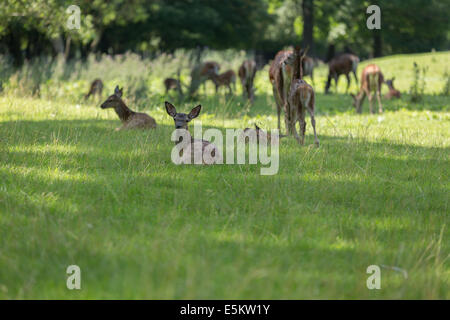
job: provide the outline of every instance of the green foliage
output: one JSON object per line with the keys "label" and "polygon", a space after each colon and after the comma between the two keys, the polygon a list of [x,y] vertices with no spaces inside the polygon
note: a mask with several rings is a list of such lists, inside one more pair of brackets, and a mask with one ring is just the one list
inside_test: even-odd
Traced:
{"label": "green foliage", "polygon": [[426,73],[428,69],[427,67],[420,68],[416,62],[414,62],[413,67],[413,81],[410,88],[411,102],[416,103],[422,101],[425,90],[426,83],[425,81]]}

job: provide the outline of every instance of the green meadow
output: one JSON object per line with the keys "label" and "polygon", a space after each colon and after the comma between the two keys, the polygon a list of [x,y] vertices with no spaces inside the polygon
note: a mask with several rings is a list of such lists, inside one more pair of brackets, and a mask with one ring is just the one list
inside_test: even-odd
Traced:
{"label": "green meadow", "polygon": [[[270,176],[260,176],[261,165],[174,165],[171,161],[173,121],[164,110],[164,100],[172,101],[180,112],[187,112],[199,103],[203,106],[201,115],[192,122],[201,122],[204,128],[246,128],[257,124],[268,131],[277,127],[276,111],[266,67],[256,75],[256,102],[250,107],[241,97],[238,83],[238,96],[214,95],[211,83],[194,101],[180,101],[173,92],[166,98],[162,86],[164,63],[148,63],[149,77],[145,79],[144,98],[132,100],[127,94],[127,81],[109,67],[115,62],[94,63],[91,70],[110,70],[105,79],[104,100],[117,83],[125,87],[124,97],[131,109],[145,111],[157,120],[157,130],[118,132],[113,130],[121,125],[113,110],[101,110],[94,100],[84,103],[81,98],[93,76],[85,71],[42,81],[40,96],[22,93],[26,84],[13,74],[0,97],[0,299],[450,299],[449,228],[450,98],[440,94],[445,86],[445,73],[450,61],[450,52],[393,56],[371,61],[379,65],[387,78],[396,77],[395,85],[403,93],[400,100],[383,100],[384,114],[370,115],[366,99],[361,116],[355,113],[349,95],[345,94],[346,79],[341,77],[337,94],[323,95],[327,68],[322,64],[315,72],[317,120],[320,148],[314,147],[310,119],[307,115],[306,145],[300,147],[292,136],[280,140],[278,173]],[[425,94],[421,103],[411,103],[408,92],[413,80],[412,63],[427,67]],[[81,290],[68,290],[66,269],[70,264],[81,267]],[[381,290],[369,290],[366,285],[370,264],[381,267]],[[225,60],[223,65],[236,68],[238,60]],[[189,70],[184,70],[181,81],[188,83]],[[350,92],[358,91],[353,78]],[[359,65],[358,76],[368,61]]]}

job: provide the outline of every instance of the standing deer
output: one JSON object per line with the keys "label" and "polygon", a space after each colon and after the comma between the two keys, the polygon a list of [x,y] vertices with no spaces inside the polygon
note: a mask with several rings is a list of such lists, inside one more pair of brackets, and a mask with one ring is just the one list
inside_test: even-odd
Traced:
{"label": "standing deer", "polygon": [[137,128],[142,129],[147,129],[156,128],[156,121],[151,117],[145,113],[141,113],[135,112],[128,108],[122,99],[123,89],[116,86],[115,90],[113,95],[109,96],[106,101],[102,103],[101,107],[102,109],[113,108],[123,124],[122,127],[116,128],[116,131],[120,130],[133,129]]}
{"label": "standing deer", "polygon": [[96,79],[91,83],[89,91],[85,96],[84,99],[87,100],[92,94],[92,96],[97,95],[101,100],[103,88],[103,83],[101,79]]}
{"label": "standing deer", "polygon": [[242,86],[244,99],[247,98],[252,103],[253,103],[254,97],[254,90],[253,86],[255,75],[257,70],[256,66],[256,62],[253,60],[245,60],[241,65],[238,71],[238,73]]}
{"label": "standing deer", "polygon": [[228,88],[230,94],[234,93],[233,92],[231,85],[232,85],[235,90],[236,86],[236,75],[234,71],[233,70],[229,70],[219,75],[214,74],[213,73],[211,78],[215,85],[216,93],[217,95],[219,87],[224,86]]}
{"label": "standing deer", "polygon": [[362,105],[364,101],[365,96],[368,96],[370,112],[373,113],[372,105],[372,101],[373,97],[372,93],[375,92],[377,98],[379,109],[379,113],[383,112],[381,101],[381,97],[380,93],[381,91],[381,87],[384,81],[384,78],[380,68],[374,64],[370,64],[365,67],[362,72],[361,77],[361,86],[360,91],[357,96],[350,94],[353,98],[353,104],[356,109],[356,113],[361,113],[362,109]]}
{"label": "standing deer", "polygon": [[347,87],[346,92],[348,91],[350,84],[350,77],[349,73],[352,72],[354,76],[357,84],[358,80],[356,72],[359,62],[359,58],[355,55],[348,53],[338,55],[329,61],[329,72],[328,77],[325,88],[325,94],[329,93],[329,89],[331,85],[331,80],[334,79],[337,93],[337,88],[339,76],[343,74],[347,77]]}
{"label": "standing deer", "polygon": [[401,95],[400,91],[396,90],[393,83],[395,79],[395,77],[391,78],[393,79],[389,79],[385,81],[385,82],[389,89],[389,91],[385,96],[386,99],[399,98],[401,97]]}
{"label": "standing deer", "polygon": [[269,73],[269,78],[273,88],[273,94],[276,104],[277,110],[278,130],[280,130],[280,119],[281,109],[284,108],[285,114],[285,119],[286,131],[288,135],[292,132],[292,128],[288,127],[291,122],[289,118],[290,114],[288,102],[288,92],[290,85],[292,74],[292,69],[290,65],[285,63],[286,59],[293,53],[289,51],[283,50],[277,53],[275,57],[270,66]]}
{"label": "standing deer", "polygon": [[[201,152],[203,164],[213,164],[214,162],[205,161],[204,155],[210,155],[215,160],[222,159],[222,155],[216,146],[208,141],[204,140],[194,139],[190,134],[188,130],[188,123],[192,120],[198,116],[201,110],[201,104],[192,109],[189,114],[182,113],[178,113],[174,105],[166,101],[165,105],[167,113],[174,119],[175,129],[182,129],[186,131],[190,139],[190,144],[191,154],[182,154],[182,159],[188,161],[182,161],[185,162],[192,163],[194,156],[194,152]],[[178,144],[182,141],[182,137],[175,143]]]}
{"label": "standing deer", "polygon": [[[291,114],[290,118],[292,122],[291,126],[293,129],[294,135],[300,145],[304,145],[306,125],[305,116],[306,110],[310,114],[311,120],[311,124],[313,128],[316,147],[319,146],[319,140],[317,136],[316,130],[314,113],[315,109],[315,96],[314,89],[305,81],[303,79],[301,64],[306,52],[301,52],[298,46],[294,49],[294,54],[288,59],[294,61],[294,65],[289,97],[289,102],[291,110]],[[300,124],[300,138],[297,132],[295,125],[298,120]]]}

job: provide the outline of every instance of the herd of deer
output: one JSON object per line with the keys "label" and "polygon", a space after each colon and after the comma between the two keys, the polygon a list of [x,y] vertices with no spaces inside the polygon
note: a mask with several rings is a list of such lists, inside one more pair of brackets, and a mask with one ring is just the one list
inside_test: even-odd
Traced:
{"label": "herd of deer", "polygon": [[[313,76],[314,60],[306,55],[307,51],[297,47],[293,50],[283,50],[278,52],[271,63],[269,71],[269,78],[273,88],[273,93],[277,110],[278,129],[281,129],[280,122],[281,110],[284,111],[287,135],[293,135],[300,145],[304,144],[306,127],[305,114],[309,113],[314,134],[315,145],[319,147],[319,140],[317,136],[315,118],[315,90],[302,78],[309,75],[314,85],[314,80]],[[361,113],[364,99],[368,97],[370,112],[373,113],[372,104],[373,96],[376,96],[380,113],[383,112],[381,100],[381,87],[384,82],[388,86],[389,91],[384,98],[388,99],[400,97],[400,92],[394,88],[393,82],[395,78],[385,81],[380,68],[374,64],[369,64],[362,70],[360,90],[357,95],[351,94],[356,112]],[[122,98],[123,90],[116,86],[114,93],[101,104],[101,109],[114,108],[123,125],[115,130],[139,128],[156,128],[156,120],[144,113],[135,112],[128,108]],[[220,65],[213,61],[208,61],[194,67],[191,73],[192,82],[191,87],[197,88],[208,80],[213,82],[217,93],[221,86],[226,86],[231,94],[235,90],[236,74],[232,69],[220,74]],[[357,70],[359,59],[355,54],[343,53],[333,58],[328,64],[329,69],[327,81],[325,87],[325,93],[328,93],[333,79],[337,90],[339,75],[345,75],[347,79],[347,92],[350,85],[350,73],[353,73],[356,82],[358,83]],[[257,68],[255,61],[246,59],[241,65],[238,71],[238,75],[242,85],[244,98],[253,103],[254,97],[254,81]],[[187,124],[199,115],[202,105],[196,107],[188,114],[178,113],[171,103],[165,102],[166,112],[174,119],[176,129],[187,129]],[[170,90],[177,90],[182,94],[182,85],[178,72],[178,79],[168,78],[164,80],[164,86],[167,94]],[[92,83],[89,91],[84,99],[97,95],[101,98],[103,87],[102,79],[95,79]],[[271,137],[256,125],[256,129],[245,128],[244,132],[255,130],[258,137],[263,133],[265,137]],[[211,144],[207,141],[202,141],[202,149]],[[297,122],[299,123],[300,135],[298,133],[296,127]]]}

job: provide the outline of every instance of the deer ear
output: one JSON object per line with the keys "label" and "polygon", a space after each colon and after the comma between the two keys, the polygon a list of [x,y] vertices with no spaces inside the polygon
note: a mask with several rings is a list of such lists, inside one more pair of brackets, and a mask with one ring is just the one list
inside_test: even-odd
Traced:
{"label": "deer ear", "polygon": [[255,126],[256,130],[260,130],[260,128],[255,122]]}
{"label": "deer ear", "polygon": [[176,109],[174,105],[167,101],[165,101],[165,105],[167,113],[174,118],[177,112]]}
{"label": "deer ear", "polygon": [[120,91],[119,87],[117,84],[114,91],[114,94],[119,95]]}
{"label": "deer ear", "polygon": [[190,120],[191,120],[197,117],[199,114],[201,110],[201,105],[199,105],[197,106],[191,110],[188,116]]}
{"label": "deer ear", "polygon": [[118,96],[121,97],[122,97],[123,93],[123,87],[119,89],[119,91]]}

